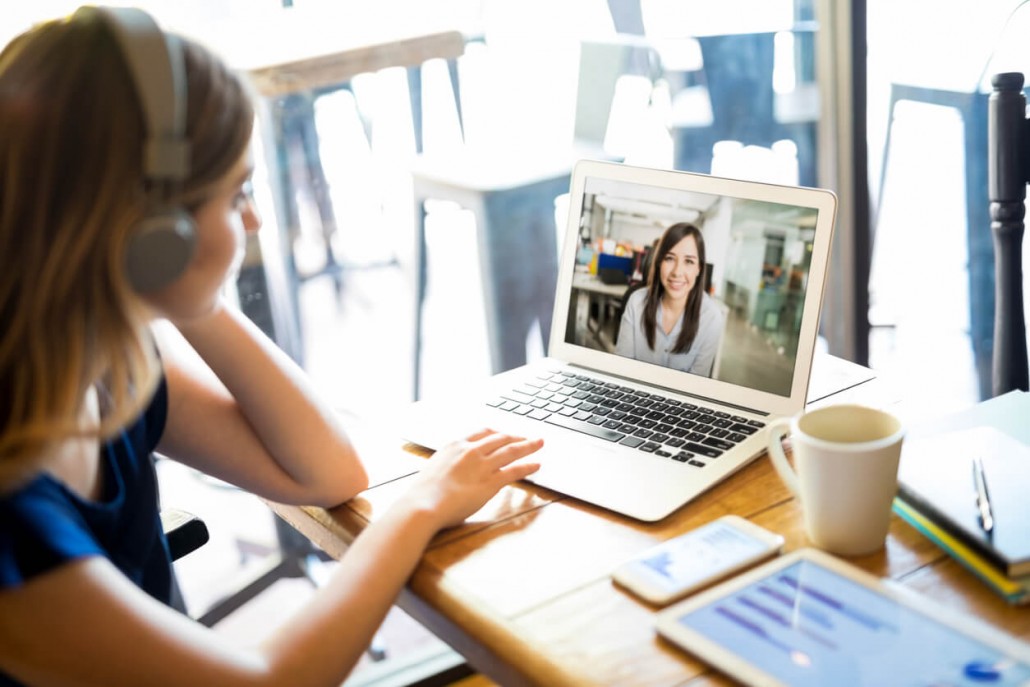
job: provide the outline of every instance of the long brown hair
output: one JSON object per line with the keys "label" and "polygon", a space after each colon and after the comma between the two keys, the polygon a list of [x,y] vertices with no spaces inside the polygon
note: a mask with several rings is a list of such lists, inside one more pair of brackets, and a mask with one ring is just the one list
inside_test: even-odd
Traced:
{"label": "long brown hair", "polygon": [[706,256],[703,236],[699,228],[692,224],[683,222],[671,225],[664,233],[659,241],[649,270],[647,295],[643,315],[643,325],[649,348],[655,350],[655,330],[657,326],[657,314],[660,302],[665,290],[660,277],[661,264],[667,254],[684,238],[693,237],[698,248],[699,271],[696,281],[689,295],[683,315],[683,324],[674,348],[673,353],[682,353],[688,351],[694,340],[698,330],[706,273]]}
{"label": "long brown hair", "polygon": [[[139,413],[152,394],[160,374],[148,328],[150,313],[128,284],[124,263],[127,243],[134,227],[146,211],[148,192],[142,167],[145,122],[126,62],[107,24],[79,13],[71,19],[46,22],[14,39],[0,54],[0,469],[11,459],[38,455],[49,445],[83,433],[110,436]],[[252,132],[254,109],[244,84],[207,50],[183,40],[188,96],[186,131],[192,145],[190,176],[170,200],[196,208],[245,151]],[[100,383],[105,391],[104,419],[100,429],[79,427],[79,413],[88,388]]]}

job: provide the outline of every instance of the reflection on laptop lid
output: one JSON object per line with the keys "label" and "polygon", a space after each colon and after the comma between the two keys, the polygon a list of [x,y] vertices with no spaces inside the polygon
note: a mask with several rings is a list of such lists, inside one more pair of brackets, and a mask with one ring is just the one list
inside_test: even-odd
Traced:
{"label": "reflection on laptop lid", "polygon": [[539,458],[543,468],[528,480],[640,520],[659,520],[747,463],[765,449],[765,423],[772,417],[797,413],[804,407],[816,337],[837,202],[832,192],[583,160],[574,169],[547,358],[495,376],[482,388],[461,399],[430,399],[416,404],[403,423],[405,438],[433,448],[484,425],[509,432],[546,438]]}

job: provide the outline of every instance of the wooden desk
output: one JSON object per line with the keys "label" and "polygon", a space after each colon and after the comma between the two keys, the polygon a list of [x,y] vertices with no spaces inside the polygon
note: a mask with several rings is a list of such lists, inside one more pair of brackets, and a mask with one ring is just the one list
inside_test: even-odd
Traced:
{"label": "wooden desk", "polygon": [[[652,623],[656,609],[614,586],[608,574],[619,563],[648,547],[730,512],[739,514],[786,537],[788,551],[807,544],[798,505],[764,456],[660,523],[642,524],[526,483],[506,488],[466,525],[438,535],[397,602],[402,608],[464,655],[475,668],[502,685],[729,685],[728,680],[656,636]],[[1030,639],[1030,610],[1011,607],[914,529],[895,517],[884,551],[850,560],[861,568],[931,595],[938,602],[978,617],[1024,640]],[[406,479],[397,477],[418,468],[417,457],[428,455],[419,447],[381,440],[360,448],[376,461],[373,487],[353,501],[331,510],[275,506],[276,512],[334,556],[341,556],[350,541],[404,492]],[[816,402],[847,401],[897,408],[895,395],[886,383],[835,365],[828,355],[820,360],[814,376],[835,379],[836,388],[850,388]]]}

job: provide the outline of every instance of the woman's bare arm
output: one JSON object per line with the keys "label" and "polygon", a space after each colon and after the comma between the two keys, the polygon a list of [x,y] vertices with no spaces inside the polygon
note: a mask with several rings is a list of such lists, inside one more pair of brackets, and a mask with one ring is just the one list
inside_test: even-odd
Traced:
{"label": "woman's bare arm", "polygon": [[224,307],[200,321],[177,326],[183,337],[166,327],[160,338],[169,392],[169,409],[166,427],[158,449],[162,453],[262,496],[281,502],[331,506],[349,499],[367,487],[367,474],[336,413],[321,400],[300,368],[239,312]]}

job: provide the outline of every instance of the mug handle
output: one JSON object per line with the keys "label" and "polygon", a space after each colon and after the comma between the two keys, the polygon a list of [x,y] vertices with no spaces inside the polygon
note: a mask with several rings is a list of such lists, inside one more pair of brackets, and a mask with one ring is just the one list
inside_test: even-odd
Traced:
{"label": "mug handle", "polygon": [[775,469],[786,486],[793,492],[796,497],[800,497],[800,489],[796,473],[786,458],[782,445],[782,439],[788,434],[792,422],[791,418],[779,418],[770,423],[768,430],[768,453]]}

